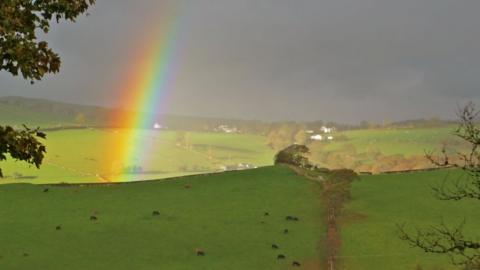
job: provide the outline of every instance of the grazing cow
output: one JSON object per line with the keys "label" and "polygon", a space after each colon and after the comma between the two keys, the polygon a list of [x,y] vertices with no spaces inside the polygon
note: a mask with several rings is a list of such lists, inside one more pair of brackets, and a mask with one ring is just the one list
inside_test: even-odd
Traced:
{"label": "grazing cow", "polygon": [[43,191],[44,193],[45,191],[45,193],[49,191],[49,188],[45,188]]}
{"label": "grazing cow", "polygon": [[159,216],[160,214],[160,212],[156,210],[155,209],[152,213],[152,216]]}
{"label": "grazing cow", "polygon": [[277,257],[277,260],[284,259],[286,258],[285,255],[281,254],[280,253]]}
{"label": "grazing cow", "polygon": [[90,220],[93,221],[99,220],[98,219],[95,215],[91,215],[93,216],[90,216]]}
{"label": "grazing cow", "polygon": [[185,187],[183,188],[187,189],[191,188],[191,185],[189,184],[187,184],[183,186]]}
{"label": "grazing cow", "polygon": [[23,253],[24,258],[25,257],[29,256],[29,254],[27,253]]}
{"label": "grazing cow", "polygon": [[295,261],[293,261],[292,264],[292,266],[296,267],[300,267],[301,265],[299,262]]}
{"label": "grazing cow", "polygon": [[286,220],[289,221],[293,220],[295,218],[291,216],[286,216]]}
{"label": "grazing cow", "polygon": [[278,245],[274,244],[272,244],[272,248],[274,249],[278,249],[279,248]]}
{"label": "grazing cow", "polygon": [[299,218],[297,217],[293,217],[293,221],[299,221]]}
{"label": "grazing cow", "polygon": [[289,232],[289,230],[288,229],[284,229],[284,234],[288,234]]}
{"label": "grazing cow", "polygon": [[197,256],[205,256],[205,252],[201,249],[196,249],[195,251]]}
{"label": "grazing cow", "polygon": [[57,225],[59,226],[56,226],[56,230],[61,230],[61,225]]}
{"label": "grazing cow", "polygon": [[265,212],[264,215],[265,216],[269,216],[269,212]]}

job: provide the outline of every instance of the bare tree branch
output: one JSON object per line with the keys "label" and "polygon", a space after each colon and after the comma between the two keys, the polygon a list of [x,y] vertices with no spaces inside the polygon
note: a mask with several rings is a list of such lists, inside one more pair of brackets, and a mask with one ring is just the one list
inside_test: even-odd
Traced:
{"label": "bare tree branch", "polygon": [[[434,166],[445,168],[456,168],[461,169],[464,173],[452,181],[448,174],[441,184],[431,187],[435,197],[440,200],[453,201],[458,201],[466,199],[480,200],[480,126],[478,122],[480,111],[476,111],[474,103],[469,103],[463,109],[459,109],[458,115],[459,119],[459,125],[454,134],[468,144],[469,148],[468,152],[457,152],[457,159],[451,158],[447,152],[446,146],[444,146],[439,154],[435,154],[433,151],[424,153],[426,157]],[[400,239],[409,243],[412,247],[416,247],[421,249],[428,253],[445,254],[449,256],[453,264],[462,265],[467,269],[480,269],[480,241],[467,238],[463,233],[464,221],[456,227],[448,227],[443,221],[438,225],[433,225],[422,229],[416,228],[413,232],[409,232],[404,224],[397,225]]]}

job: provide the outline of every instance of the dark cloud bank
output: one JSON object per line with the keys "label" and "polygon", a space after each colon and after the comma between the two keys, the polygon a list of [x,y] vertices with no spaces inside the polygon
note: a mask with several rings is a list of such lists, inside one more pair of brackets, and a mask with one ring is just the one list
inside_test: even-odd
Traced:
{"label": "dark cloud bank", "polygon": [[[320,119],[347,122],[357,122],[364,119],[377,121],[429,117],[453,118],[457,105],[470,100],[480,102],[480,0],[245,0],[185,0],[181,23],[182,50],[178,62],[177,79],[167,97],[167,112],[194,115],[270,120],[307,120]],[[112,106],[116,104],[115,89],[132,53],[133,41],[154,33],[143,22],[160,14],[158,0],[101,0],[91,11],[91,17],[81,19],[75,24],[60,24],[47,38],[61,54],[64,62],[60,75],[52,76],[32,86],[18,78],[4,74],[0,75],[0,95],[17,95],[47,98],[72,102]]]}

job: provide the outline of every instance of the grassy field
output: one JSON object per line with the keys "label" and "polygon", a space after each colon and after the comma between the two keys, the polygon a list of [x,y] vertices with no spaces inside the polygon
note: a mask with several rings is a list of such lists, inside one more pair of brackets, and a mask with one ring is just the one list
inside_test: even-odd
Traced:
{"label": "grassy field", "polygon": [[[142,165],[144,173],[127,176],[136,180],[156,179],[218,171],[224,166],[247,163],[257,166],[267,166],[272,164],[275,151],[267,146],[265,137],[247,134],[231,134],[207,132],[187,132],[188,147],[178,145],[176,139],[177,131],[159,131],[144,130],[139,138],[144,141],[138,145],[148,142],[153,146],[149,149],[150,160]],[[448,142],[458,148],[458,143],[451,134],[453,128],[398,130],[361,130],[344,132],[338,135],[341,139],[327,143],[322,142],[309,145],[312,153],[311,159],[320,165],[332,168],[346,167],[360,171],[379,171],[423,168],[431,165],[423,156],[425,150],[441,148],[443,142]],[[48,132],[47,147],[48,153],[40,171],[24,163],[11,161],[0,163],[6,176],[0,183],[16,183],[20,182],[37,183],[58,183],[63,182],[74,183],[103,181],[98,176],[102,162],[108,150],[101,142],[107,136],[116,136],[114,132],[123,132],[119,130],[85,129],[83,130],[68,130]],[[122,181],[127,175],[117,177],[116,181]]]}
{"label": "grassy field", "polygon": [[365,269],[414,270],[417,264],[421,265],[424,270],[459,269],[451,266],[448,259],[444,256],[427,254],[420,250],[411,248],[408,244],[400,240],[396,228],[396,223],[406,223],[407,225],[423,227],[440,223],[443,216],[448,225],[457,225],[466,217],[467,223],[465,228],[467,235],[471,234],[478,237],[478,228],[480,224],[480,214],[477,201],[467,200],[459,202],[453,202],[439,201],[433,197],[430,186],[443,180],[447,173],[453,178],[459,173],[454,171],[436,171],[418,173],[389,175],[363,176],[361,181],[354,183],[352,189],[352,201],[347,206],[341,229],[342,243],[340,260],[344,269],[361,270]]}
{"label": "grassy field", "polygon": [[[255,170],[186,177],[163,181],[154,181],[126,184],[79,186],[49,186],[49,192],[43,192],[46,186],[24,184],[0,185],[0,269],[83,269],[212,269],[242,269],[290,269],[293,260],[297,260],[307,267],[316,265],[322,253],[319,247],[319,242],[325,230],[321,222],[322,212],[319,184],[296,175],[286,167],[266,167]],[[301,218],[298,222],[284,220],[288,214]],[[198,247],[206,252],[205,257],[197,257],[195,251]],[[284,254],[287,260],[276,260],[277,254]],[[99,220],[91,221],[90,216],[95,212]],[[160,211],[160,216],[151,216],[154,210]],[[279,246],[278,250],[271,249],[273,242]],[[290,229],[288,234],[282,233],[285,228]],[[56,230],[56,226],[61,226],[61,230]],[[266,211],[270,216],[263,216]]]}
{"label": "grassy field", "polygon": [[[175,131],[152,131],[144,130],[139,138],[145,141],[150,141],[153,147],[148,150],[151,157],[147,163],[142,165],[144,173],[133,176],[139,180],[155,179],[209,172],[219,171],[222,165],[226,165],[242,163],[248,163],[258,166],[265,166],[273,164],[273,151],[266,146],[263,137],[253,135],[214,133],[191,132],[187,133],[189,147],[177,146]],[[102,162],[108,150],[102,144],[106,136],[121,136],[117,132],[123,132],[116,130],[86,129],[82,130],[69,130],[49,132],[46,142],[48,152],[40,170],[23,163],[10,160],[1,164],[3,170],[6,177],[0,180],[1,183],[16,183],[20,182],[39,183],[55,183],[64,182],[73,183],[102,181],[97,176],[101,167]],[[122,180],[120,176],[118,181]]]}
{"label": "grassy field", "polygon": [[431,165],[424,157],[426,152],[435,151],[440,151],[445,145],[448,152],[452,154],[465,149],[465,145],[457,138],[453,134],[455,126],[437,128],[393,129],[378,129],[356,130],[340,132],[333,135],[336,139],[329,142],[315,142],[309,145],[312,153],[311,158],[313,161],[324,166],[336,168],[345,167],[363,172],[375,172],[418,169],[428,167]]}
{"label": "grassy field", "polygon": [[423,155],[425,150],[429,150],[438,149],[444,143],[454,144],[458,142],[453,136],[453,132],[457,126],[451,126],[449,127],[436,128],[396,129],[372,129],[347,131],[337,134],[340,136],[345,136],[347,140],[328,144],[325,148],[326,151],[335,151],[344,148],[346,144],[350,144],[354,146],[358,152],[369,152],[378,150],[385,155],[390,155],[401,154],[409,156],[414,155]]}

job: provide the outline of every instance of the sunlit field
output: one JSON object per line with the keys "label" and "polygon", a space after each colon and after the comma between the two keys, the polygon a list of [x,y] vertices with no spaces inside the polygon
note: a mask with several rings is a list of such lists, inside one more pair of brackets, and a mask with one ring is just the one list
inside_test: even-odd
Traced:
{"label": "sunlit field", "polygon": [[[197,174],[222,171],[227,166],[238,166],[239,162],[259,167],[273,164],[273,151],[267,147],[263,137],[252,135],[216,133],[187,132],[182,143],[178,143],[176,131],[155,131],[143,130],[137,138],[150,145],[149,157],[144,164],[134,164],[142,167],[142,171],[117,176],[110,181],[143,180],[165,178],[193,174]],[[6,177],[0,180],[1,183],[15,183],[20,182],[39,183],[58,183],[103,182],[101,171],[104,165],[102,163],[110,150],[105,147],[105,139],[114,138],[122,135],[123,130],[101,129],[86,129],[82,130],[69,130],[48,132],[46,143],[47,149],[47,155],[40,170],[26,164],[9,160],[1,164]]]}
{"label": "sunlit field", "polygon": [[412,230],[418,227],[426,227],[432,225],[437,225],[443,220],[448,226],[455,227],[465,220],[465,234],[474,238],[480,225],[480,214],[476,202],[472,200],[466,200],[458,202],[440,201],[434,197],[430,186],[442,183],[447,175],[453,179],[461,173],[457,171],[447,170],[442,171],[388,175],[368,176],[362,176],[361,181],[355,182],[351,190],[352,196],[351,202],[347,204],[341,222],[341,251],[339,255],[339,262],[344,269],[361,270],[366,269],[413,270],[417,269],[434,270],[460,269],[451,264],[447,256],[428,254],[419,249],[413,249],[406,243],[399,239],[399,234],[396,224],[405,224]]}

